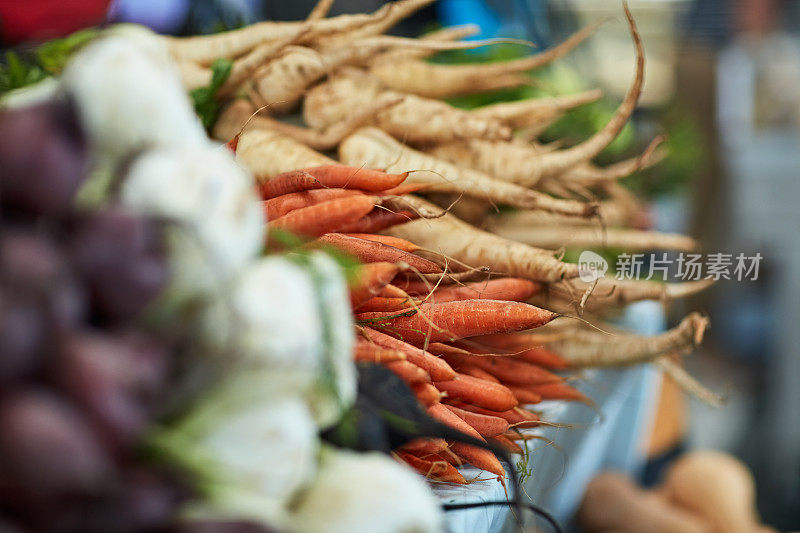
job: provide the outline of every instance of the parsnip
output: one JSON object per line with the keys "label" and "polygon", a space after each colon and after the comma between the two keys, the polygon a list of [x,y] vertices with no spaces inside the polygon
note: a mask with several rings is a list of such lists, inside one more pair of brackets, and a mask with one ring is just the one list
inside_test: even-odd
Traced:
{"label": "parsnip", "polygon": [[431,98],[444,98],[462,94],[467,94],[523,85],[530,80],[522,73],[542,66],[566,54],[591,35],[602,22],[595,22],[577,32],[561,44],[539,54],[511,61],[496,63],[472,65],[452,65],[434,64],[415,59],[398,62],[391,59],[374,63],[369,71],[384,82],[388,87],[401,92],[415,94]]}
{"label": "parsnip", "polygon": [[364,102],[379,99],[401,99],[398,104],[376,114],[373,124],[391,135],[408,143],[416,145],[472,138],[511,139],[511,129],[494,119],[475,116],[467,111],[455,108],[444,102],[401,93],[385,89],[378,80],[358,70],[348,70],[343,74],[311,90],[304,103],[304,116],[306,123],[315,128],[324,128],[343,120],[363,106]]}
{"label": "parsnip", "polygon": [[309,29],[302,42],[311,43],[325,35],[342,34],[367,28],[371,34],[378,34],[435,0],[399,0],[383,6],[371,14],[342,15],[337,17],[304,22],[282,22],[266,21],[253,24],[236,30],[210,35],[187,37],[162,37],[174,58],[178,61],[190,61],[206,66],[218,58],[236,58],[248,52],[263,42],[284,39],[295,33],[300,25],[307,24]]}
{"label": "parsnip", "polygon": [[613,141],[623,128],[633,112],[642,89],[644,77],[644,53],[641,39],[630,11],[625,5],[625,12],[629,23],[637,54],[637,65],[634,80],[623,101],[609,122],[589,139],[573,147],[563,150],[542,154],[523,144],[473,139],[467,142],[452,143],[435,148],[432,153],[439,157],[479,170],[494,177],[527,186],[533,186],[543,177],[553,176],[571,167],[588,161],[596,156]]}
{"label": "parsnip", "polygon": [[[553,282],[561,279],[578,277],[577,265],[563,262],[555,258],[552,252],[510,241],[476,228],[448,213],[438,218],[430,220],[421,219],[391,228],[384,233],[406,239],[422,247],[430,249],[474,267],[488,267],[495,273],[539,281]],[[411,197],[418,207],[428,210],[437,210],[435,206],[420,199]]]}
{"label": "parsnip", "polygon": [[559,355],[573,367],[590,367],[627,365],[649,360],[667,353],[688,351],[701,343],[709,323],[708,319],[697,313],[691,313],[683,319],[679,325],[664,333],[650,337],[630,334],[610,334],[586,329],[574,332],[565,338],[548,343],[547,347]]}
{"label": "parsnip", "polygon": [[414,170],[409,176],[406,183],[423,183],[431,185],[428,189],[433,192],[444,192],[459,193],[484,199],[492,203],[537,209],[581,217],[592,216],[595,206],[582,202],[556,199],[541,193],[525,189],[513,184],[495,179],[480,172],[460,167],[410,148],[398,142],[382,131],[374,128],[364,128],[344,140],[339,148],[340,161],[351,166],[364,166],[402,172]]}

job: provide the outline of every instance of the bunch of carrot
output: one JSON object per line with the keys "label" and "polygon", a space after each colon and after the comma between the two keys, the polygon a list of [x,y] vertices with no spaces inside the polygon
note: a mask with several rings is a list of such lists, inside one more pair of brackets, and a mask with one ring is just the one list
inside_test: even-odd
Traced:
{"label": "bunch of carrot", "polygon": [[[532,339],[512,333],[538,327],[556,318],[555,313],[524,303],[542,288],[541,284],[521,278],[508,277],[459,282],[460,273],[485,277],[485,272],[472,272],[460,265],[448,266],[448,257],[424,249],[407,240],[376,233],[419,216],[417,211],[396,212],[382,203],[398,204],[405,192],[416,187],[403,184],[407,175],[334,164],[283,173],[262,184],[259,189],[271,227],[315,239],[310,245],[331,245],[359,259],[361,263],[350,287],[350,298],[359,335],[353,358],[383,365],[405,381],[433,418],[464,432],[500,445],[515,453],[522,450],[513,441],[525,437],[512,429],[537,425],[538,415],[521,407],[545,399],[585,400],[582,394],[565,383],[564,378],[549,371],[568,366],[560,357]],[[463,483],[467,482],[454,467],[467,462],[502,477],[505,470],[492,452],[457,443],[431,440],[414,442],[397,451],[397,456],[433,480]],[[438,277],[432,284],[424,276]]]}
{"label": "bunch of carrot", "polygon": [[[592,34],[600,24],[592,24],[552,49],[528,58],[486,65],[443,65],[425,61],[434,52],[487,43],[458,41],[476,31],[471,27],[445,28],[416,40],[382,36],[391,26],[434,0],[397,0],[372,13],[325,18],[332,0],[321,0],[305,22],[263,22],[223,34],[166,40],[189,88],[201,86],[211,77],[210,62],[223,57],[233,61],[233,72],[218,96],[227,104],[212,132],[235,150],[238,160],[257,177],[271,231],[283,230],[312,239],[310,246],[334,246],[361,261],[349,293],[359,336],[354,358],[384,365],[405,381],[433,417],[466,433],[518,452],[519,429],[538,425],[540,416],[524,407],[545,400],[589,401],[567,382],[564,372],[574,368],[654,362],[694,393],[715,400],[666,356],[688,350],[701,341],[708,320],[696,314],[688,315],[676,328],[653,338],[612,331],[601,317],[629,303],[643,299],[668,300],[690,295],[708,286],[707,282],[675,284],[605,279],[590,284],[579,280],[578,265],[562,261],[556,249],[607,246],[632,250],[697,248],[688,237],[648,232],[641,204],[617,180],[656,163],[663,155],[657,137],[641,155],[601,169],[591,161],[622,131],[636,105],[643,86],[644,49],[632,15],[624,7],[636,51],[636,73],[624,100],[606,125],[585,141],[570,147],[540,142],[540,132],[571,109],[599,99],[600,91],[495,104],[468,111],[451,106],[443,98],[529,84],[527,72],[565,55]],[[397,456],[433,480],[465,483],[456,466],[467,462],[502,477],[504,468],[490,452],[454,442],[416,441],[396,451]],[[281,116],[299,109],[306,126],[281,121]],[[562,315],[584,315],[594,326],[567,318]],[[497,204],[513,208],[494,212]]]}

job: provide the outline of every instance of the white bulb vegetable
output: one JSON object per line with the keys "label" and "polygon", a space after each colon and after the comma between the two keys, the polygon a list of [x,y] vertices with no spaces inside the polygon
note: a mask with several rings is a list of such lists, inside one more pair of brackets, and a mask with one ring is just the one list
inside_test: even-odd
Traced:
{"label": "white bulb vegetable", "polygon": [[120,194],[123,203],[141,212],[166,218],[177,222],[177,228],[170,236],[170,259],[176,291],[191,294],[208,292],[218,289],[230,280],[248,263],[256,257],[264,242],[266,224],[259,198],[254,190],[252,177],[238,165],[229,153],[207,142],[197,146],[163,147],[146,152],[134,161],[123,181]]}
{"label": "white bulb vegetable", "polygon": [[325,449],[319,468],[319,473],[313,485],[306,491],[295,510],[292,529],[298,533],[372,533],[378,531],[382,533],[432,533],[441,531],[443,526],[443,513],[437,499],[421,476],[387,456],[376,452],[360,453],[331,449]]}

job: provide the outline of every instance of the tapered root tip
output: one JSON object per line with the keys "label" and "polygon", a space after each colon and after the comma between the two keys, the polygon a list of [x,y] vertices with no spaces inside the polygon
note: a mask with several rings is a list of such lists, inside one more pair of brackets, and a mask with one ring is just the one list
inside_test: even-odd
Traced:
{"label": "tapered root tip", "polygon": [[710,279],[706,279],[702,280],[692,281],[687,282],[667,284],[665,294],[668,300],[684,298],[698,293],[713,285],[714,280]]}
{"label": "tapered root tip", "polygon": [[686,320],[690,321],[693,332],[694,330],[693,341],[694,345],[697,346],[701,344],[703,340],[705,332],[710,326],[710,322],[709,318],[698,313],[693,313],[688,316]]}

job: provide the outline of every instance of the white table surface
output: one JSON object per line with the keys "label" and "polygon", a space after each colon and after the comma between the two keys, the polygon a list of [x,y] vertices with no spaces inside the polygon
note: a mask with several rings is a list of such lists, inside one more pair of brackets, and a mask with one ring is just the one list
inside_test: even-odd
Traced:
{"label": "white table surface", "polygon": [[[585,486],[597,472],[615,468],[635,475],[643,463],[642,436],[646,433],[648,416],[654,405],[659,376],[649,365],[620,370],[589,371],[578,387],[598,404],[597,410],[583,404],[560,402],[543,402],[531,408],[543,412],[542,420],[578,426],[569,428],[542,427],[524,431],[543,436],[554,441],[554,447],[541,440],[528,440],[529,450],[528,465],[531,475],[523,484],[525,495],[534,503],[550,511],[567,531],[571,528],[570,519],[579,505]],[[507,506],[493,506],[447,512],[447,528],[451,533],[493,533],[512,530],[515,522]],[[477,480],[465,486],[433,483],[434,490],[444,504],[506,499],[501,484],[476,468],[467,466],[460,469],[465,478]],[[548,526],[526,513],[522,523],[529,528],[536,523],[544,533]]]}

